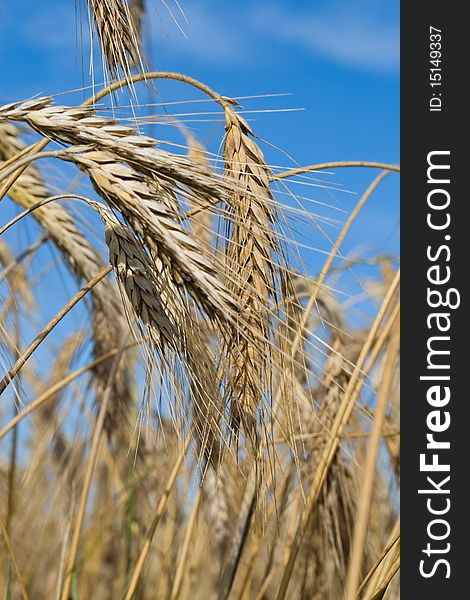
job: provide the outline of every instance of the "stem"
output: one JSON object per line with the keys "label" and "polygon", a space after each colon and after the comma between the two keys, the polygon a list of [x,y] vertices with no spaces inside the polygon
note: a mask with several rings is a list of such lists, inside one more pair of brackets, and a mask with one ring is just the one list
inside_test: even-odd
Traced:
{"label": "stem", "polygon": [[[174,485],[179,472],[184,461],[185,455],[191,440],[191,430],[187,436],[182,449],[170,475],[164,492],[158,505],[157,510],[139,555],[125,598],[125,600],[132,600],[134,595],[146,560],[149,553],[154,536],[158,525],[166,507],[169,497]],[[63,600],[67,600],[65,597]]]}
{"label": "stem", "polygon": [[383,376],[378,396],[373,426],[368,446],[361,488],[361,493],[350,555],[350,559],[346,581],[345,600],[355,600],[360,578],[365,540],[366,538],[375,480],[377,455],[379,450],[382,430],[386,412],[386,407],[393,376],[396,359],[399,349],[399,336],[396,323],[395,331],[392,337],[384,368]]}
{"label": "stem", "polygon": [[[48,400],[53,397],[61,390],[84,373],[92,369],[96,366],[114,357],[119,350],[116,348],[106,353],[84,366],[75,371],[53,386],[28,405],[25,409],[16,415],[4,428],[0,430],[0,440],[18,423]],[[132,348],[144,341],[141,339],[128,344],[125,348],[125,350]]]}
{"label": "stem", "polygon": [[[85,201],[87,204],[91,205],[92,203],[87,197],[76,194],[68,194],[64,193],[59,195],[49,197],[42,200],[31,206],[27,209],[22,212],[12,219],[5,225],[0,229],[0,236],[8,230],[12,226],[26,216],[31,213],[45,205],[51,202],[61,199],[77,199]],[[96,205],[98,203],[92,202]]]}
{"label": "stem", "polygon": [[28,600],[28,595],[25,586],[24,581],[19,570],[18,564],[11,543],[6,526],[2,519],[0,517],[0,531],[3,537],[7,552],[10,558],[16,578],[19,584],[21,595],[23,600]]}
{"label": "stem", "polygon": [[271,176],[270,181],[272,182],[308,172],[334,168],[357,167],[375,168],[395,172],[400,172],[400,167],[397,165],[382,163],[363,161],[341,161],[339,162],[333,162],[321,163],[308,166],[303,166],[277,174]]}
{"label": "stem", "polygon": [[[300,346],[301,341],[311,313],[316,303],[319,292],[322,286],[342,243],[362,208],[383,179],[388,175],[388,171],[383,171],[374,180],[361,198],[348,218],[341,231],[321,270],[318,278],[315,282],[314,287],[304,311],[291,347],[290,357],[294,358]],[[282,386],[279,386],[278,391],[273,402],[273,406],[278,406],[282,395]]]}
{"label": "stem", "polygon": [[374,564],[370,569],[366,576],[362,582],[357,592],[356,598],[358,598],[368,583],[382,564],[385,559],[394,546],[399,542],[400,536],[400,518],[398,518],[396,523],[393,529],[389,539],[385,547],[380,555]]}
{"label": "stem", "polygon": [[[34,161],[43,158],[60,158],[64,153],[63,149],[62,151],[54,151],[44,152],[40,154],[36,153],[27,155],[18,160],[12,165],[8,168],[5,168],[3,173],[0,171],[0,181],[1,181],[11,175],[15,174],[16,170],[25,168]],[[16,182],[16,176],[15,179]]]}
{"label": "stem", "polygon": [[124,87],[134,83],[156,79],[161,79],[179,81],[195,87],[224,107],[228,104],[234,104],[234,101],[217,93],[205,84],[193,78],[180,73],[160,71],[162,72],[156,72],[140,73],[114,82],[99,92],[95,94],[83,103],[82,106],[90,106],[94,105],[106,96]]}
{"label": "stem", "polygon": [[181,586],[183,581],[187,557],[192,534],[196,520],[202,495],[202,488],[199,486],[196,496],[191,514],[188,523],[184,539],[178,564],[174,581],[171,592],[170,600],[175,600],[179,597]]}
{"label": "stem", "polygon": [[[14,172],[10,176],[0,189],[0,202],[7,193],[12,186],[29,165],[25,164]],[[38,153],[45,148],[48,144],[50,140],[46,138],[38,142],[25,149],[15,157],[14,156],[15,160],[28,153],[34,154]]]}
{"label": "stem", "polygon": [[93,432],[89,459],[87,465],[82,492],[80,499],[79,508],[73,530],[68,562],[61,599],[68,600],[69,598],[73,570],[75,565],[78,549],[80,534],[84,519],[87,502],[93,476],[95,470],[104,422],[111,394],[113,381],[117,371],[124,349],[124,344],[122,344],[117,353],[109,373],[107,384],[100,403],[100,408]]}
{"label": "stem", "polygon": [[71,309],[98,283],[111,272],[113,266],[109,265],[105,267],[78,292],[53,318],[40,332],[29,346],[17,360],[13,366],[4,377],[0,383],[0,395],[2,394],[24,365],[38,347],[47,336]]}

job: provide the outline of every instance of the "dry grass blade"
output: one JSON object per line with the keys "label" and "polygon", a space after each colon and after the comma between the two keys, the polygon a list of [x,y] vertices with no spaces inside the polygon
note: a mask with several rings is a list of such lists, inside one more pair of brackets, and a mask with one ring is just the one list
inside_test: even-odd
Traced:
{"label": "dry grass blade", "polygon": [[[110,361],[117,353],[117,347],[92,361],[88,364],[78,369],[61,380],[40,395],[13,418],[0,430],[0,440],[15,427],[18,423],[45,403],[52,399],[67,386],[83,374],[93,369],[99,364]],[[126,351],[143,342],[140,339],[125,346]]]}
{"label": "dry grass blade", "polygon": [[28,600],[29,598],[24,582],[23,578],[19,570],[18,563],[14,554],[9,535],[2,518],[0,518],[0,532],[2,536],[15,573],[15,576],[19,585],[22,600]]}
{"label": "dry grass blade", "polygon": [[395,561],[398,556],[398,553],[400,541],[400,519],[398,518],[393,528],[385,547],[375,562],[370,569],[360,586],[357,593],[357,597],[359,597],[367,585],[368,592],[373,594],[384,572],[386,572]]}
{"label": "dry grass blade", "polygon": [[339,435],[347,422],[352,412],[366,374],[363,368],[369,353],[368,368],[372,365],[381,349],[398,313],[396,310],[385,327],[374,348],[373,345],[384,317],[393,300],[398,288],[400,276],[398,272],[384,299],[365,341],[355,367],[343,396],[342,401],[334,422],[331,428],[329,437],[322,453],[316,473],[309,492],[305,508],[289,553],[289,557],[277,595],[277,600],[283,600],[286,595],[292,572],[299,549],[302,540],[313,513],[331,464],[334,459],[339,443]]}
{"label": "dry grass blade", "polygon": [[81,299],[111,271],[111,266],[104,268],[77,293],[55,316],[40,332],[33,341],[17,360],[8,372],[0,382],[0,396],[8,386],[14,379],[26,362],[47,336],[64,317]]}
{"label": "dry grass blade", "polygon": [[192,535],[200,505],[202,494],[201,488],[198,488],[191,513],[187,523],[187,527],[181,550],[178,564],[176,569],[176,573],[171,592],[170,600],[177,600],[180,596],[180,592],[184,576],[187,558]]}
{"label": "dry grass blade", "polygon": [[101,436],[113,387],[112,383],[117,371],[122,356],[124,345],[123,340],[109,372],[109,378],[102,400],[93,432],[91,442],[90,452],[77,514],[73,527],[70,547],[61,598],[61,600],[68,600],[72,581],[72,575],[75,565],[78,549],[80,534],[85,515],[86,506],[90,490],[91,483],[95,469]]}
{"label": "dry grass blade", "polygon": [[363,487],[359,503],[349,565],[345,591],[345,600],[354,600],[360,579],[363,553],[371,506],[376,467],[376,462],[386,409],[386,405],[391,386],[393,374],[399,348],[398,322],[397,322],[388,351],[380,390],[378,396],[374,422],[368,449],[366,462],[364,469]]}
{"label": "dry grass blade", "polygon": [[[317,298],[317,305],[320,318],[329,324],[331,331],[329,343],[329,351],[324,363],[322,378],[316,389],[312,392],[313,398],[299,396],[297,401],[299,408],[295,430],[299,432],[299,439],[296,444],[298,455],[302,457],[303,486],[307,489],[314,475],[329,436],[355,363],[361,349],[361,335],[356,333],[354,340],[345,338],[346,327],[336,302],[322,291]],[[329,593],[340,593],[345,578],[346,562],[350,546],[350,537],[355,495],[351,483],[348,461],[338,452],[331,467],[321,493],[315,513],[309,526],[307,537],[311,552],[303,554],[301,559],[304,570],[317,569],[315,588],[318,595]],[[323,564],[330,564],[329,569],[321,568]],[[302,432],[307,432],[307,438],[303,437]],[[309,287],[316,285],[313,281]]]}
{"label": "dry grass blade", "polygon": [[[293,319],[293,324],[290,333],[286,336],[289,340],[289,351],[291,359],[295,359],[301,349],[304,342],[304,336],[312,311],[316,305],[327,275],[330,270],[343,242],[363,207],[380,184],[383,179],[388,175],[388,171],[382,171],[374,180],[360,199],[347,219],[332,248],[328,255],[316,281],[307,303],[300,317]],[[278,407],[284,394],[284,386],[279,386],[274,398],[273,406]]]}
{"label": "dry grass blade", "polygon": [[399,542],[393,549],[393,554],[388,564],[372,592],[367,592],[364,597],[364,600],[382,600],[390,586],[395,576],[398,572],[400,568]]}

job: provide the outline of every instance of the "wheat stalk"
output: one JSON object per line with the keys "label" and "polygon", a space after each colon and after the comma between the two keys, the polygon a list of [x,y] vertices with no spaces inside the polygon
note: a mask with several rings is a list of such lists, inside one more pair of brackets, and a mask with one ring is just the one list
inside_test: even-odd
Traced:
{"label": "wheat stalk", "polygon": [[18,357],[14,365],[8,371],[0,382],[0,396],[18,374],[31,356],[43,341],[72,308],[111,271],[111,267],[106,267],[101,270],[94,278],[85,284],[78,293],[64,305],[41,331],[29,345],[25,351]]}
{"label": "wheat stalk", "polygon": [[[353,221],[386,173],[376,178],[346,221],[320,271],[296,277],[289,270],[284,230],[297,225],[285,218],[276,192],[273,183],[326,168],[362,167],[399,171],[395,165],[358,161],[311,165],[274,174],[267,165],[256,136],[240,115],[238,104],[182,73],[129,73],[138,66],[144,0],[87,0],[90,27],[100,39],[106,78],[124,75],[78,107],[54,105],[49,97],[0,106],[0,193],[27,209],[0,229],[21,228],[31,213],[46,234],[14,258],[0,237],[0,255],[7,301],[0,317],[6,350],[20,321],[37,320],[36,308],[25,305],[23,290],[35,290],[37,274],[22,261],[33,256],[42,238],[55,244],[61,261],[77,279],[89,281],[22,352],[0,385],[1,393],[23,367],[30,371],[5,397],[25,404],[14,416],[0,416],[0,440],[24,421],[9,458],[0,460],[0,499],[11,506],[4,546],[13,570],[0,569],[0,585],[15,597],[21,593],[37,598],[62,597],[147,599],[151,597],[239,599],[283,598],[324,600],[343,597],[345,578],[344,554],[350,551],[351,523],[358,505],[356,549],[351,553],[349,591],[371,598],[384,593],[397,597],[389,583],[399,567],[397,532],[385,543],[396,504],[387,487],[386,475],[392,476],[398,450],[389,446],[391,463],[376,472],[381,489],[371,493],[381,429],[385,424],[385,387],[395,396],[398,387],[391,367],[376,366],[398,318],[398,277],[394,278],[369,332],[355,329],[336,301],[337,293],[355,290],[342,280],[325,282]],[[226,122],[222,169],[186,129],[187,155],[167,151],[173,141],[158,141],[127,124],[132,107],[115,106],[126,120],[111,119],[101,99],[134,83],[166,78],[194,87],[221,110]],[[93,362],[68,373],[76,345],[59,340],[58,323],[88,292],[92,311]],[[98,201],[74,193],[52,197],[35,160],[42,158],[66,161],[89,179]],[[79,198],[100,214],[108,256],[104,260],[89,239],[92,227],[82,226],[57,199]],[[353,418],[372,367],[377,378],[387,375],[377,401],[373,436],[360,418]],[[88,417],[90,401],[78,378],[86,373],[102,402],[95,425]],[[60,485],[54,463],[65,447],[75,458],[67,486]],[[29,366],[39,345],[53,359],[49,377]],[[360,505],[356,503],[363,446],[363,436],[371,440]],[[14,121],[21,121],[44,138],[26,149]],[[129,454],[129,426],[120,416],[120,397],[137,423]],[[47,427],[32,430],[23,419],[35,412]],[[143,337],[124,347],[129,322]],[[120,359],[124,350],[138,344],[143,347],[128,360]],[[100,439],[103,426],[114,430],[116,439]],[[357,591],[360,562],[369,573]],[[308,211],[297,209],[291,213],[299,224]],[[41,152],[50,141],[62,147],[59,151]],[[112,271],[117,285],[101,278]],[[62,449],[48,437],[52,430]],[[354,270],[354,257],[343,265]],[[28,391],[40,395],[28,402]],[[137,123],[145,106],[138,105]]]}
{"label": "wheat stalk", "polygon": [[389,392],[393,383],[394,369],[399,350],[399,323],[396,323],[391,337],[384,367],[384,373],[378,396],[376,411],[367,453],[366,463],[364,467],[364,476],[357,516],[351,548],[351,552],[345,588],[345,600],[354,600],[357,596],[357,590],[361,580],[361,569],[363,558],[363,553],[370,515],[370,509],[373,497],[373,490],[375,478],[376,464],[381,438],[381,433],[385,416]]}

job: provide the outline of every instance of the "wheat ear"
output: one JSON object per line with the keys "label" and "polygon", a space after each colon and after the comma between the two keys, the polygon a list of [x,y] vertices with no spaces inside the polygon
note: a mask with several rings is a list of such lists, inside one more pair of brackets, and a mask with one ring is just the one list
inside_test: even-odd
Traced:
{"label": "wheat ear", "polygon": [[[229,198],[226,208],[229,212],[227,237],[229,241],[226,250],[228,270],[232,275],[230,285],[239,299],[245,325],[238,330],[228,349],[229,388],[232,394],[233,416],[235,422],[241,422],[245,429],[252,430],[264,394],[268,390],[270,378],[268,373],[269,355],[265,348],[269,348],[274,324],[269,312],[277,307],[279,299],[278,295],[284,287],[284,275],[279,267],[281,254],[274,228],[277,220],[273,207],[273,197],[269,187],[269,171],[260,148],[254,141],[251,129],[231,107],[225,107],[226,131],[224,157],[226,177],[236,183],[236,190]],[[260,344],[259,339],[265,340],[266,344]]]}
{"label": "wheat ear", "polygon": [[[170,365],[169,352],[174,353],[186,370],[194,416],[194,430],[198,437],[200,456],[211,462],[213,466],[218,463],[220,450],[218,438],[220,429],[219,423],[222,417],[222,403],[218,389],[214,365],[203,338],[199,331],[199,324],[187,310],[180,298],[172,292],[172,283],[153,261],[151,255],[146,252],[130,227],[120,222],[108,211],[98,208],[106,229],[106,240],[109,250],[110,261],[115,271],[117,278],[130,302],[136,316],[145,327],[150,337],[153,346],[158,352],[164,364]],[[178,384],[172,389],[178,389]]]}
{"label": "wheat ear", "polygon": [[179,222],[175,217],[174,211],[168,208],[168,186],[174,184],[187,193],[223,198],[227,188],[213,175],[201,172],[201,168],[184,157],[168,153],[154,147],[156,140],[143,136],[138,136],[133,129],[99,117],[89,108],[72,108],[51,106],[48,98],[21,104],[8,105],[0,108],[0,116],[10,119],[26,121],[39,132],[57,141],[100,148],[103,152],[88,152],[67,157],[76,162],[87,172],[100,195],[112,206],[121,212],[161,260],[163,264],[171,266],[175,281],[184,284],[197,302],[204,307],[210,316],[216,316],[224,321],[233,317],[237,303],[221,279],[219,267],[206,254],[201,246]]}

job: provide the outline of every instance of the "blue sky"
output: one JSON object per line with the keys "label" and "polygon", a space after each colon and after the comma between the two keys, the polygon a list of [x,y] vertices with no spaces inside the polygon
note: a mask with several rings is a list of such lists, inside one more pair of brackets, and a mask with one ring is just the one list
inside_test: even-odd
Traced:
{"label": "blue sky", "polygon": [[[302,0],[294,2],[287,0],[222,2],[214,0],[181,0],[180,7],[172,0],[168,0],[168,10],[160,0],[147,0],[150,18],[146,25],[145,48],[152,69],[180,71],[197,78],[224,94],[237,97],[284,93],[290,95],[242,100],[243,107],[251,111],[274,110],[245,114],[257,134],[275,147],[280,147],[288,156],[267,145],[263,146],[269,164],[290,166],[340,160],[366,160],[399,163],[399,2],[378,0]],[[79,1],[4,0],[0,5],[0,54],[1,102],[22,99],[38,94],[56,94],[90,84],[88,61],[90,48],[88,26],[77,8]],[[399,252],[399,191],[398,176],[391,175],[367,206],[344,245],[344,252]],[[349,212],[377,172],[345,169],[319,176],[322,181],[341,185],[351,193],[294,185],[292,191]],[[186,123],[216,153],[224,127],[211,115],[207,124],[190,120]],[[184,90],[180,84],[162,84],[157,87],[164,101],[195,98],[198,94]],[[324,261],[323,254],[305,253],[313,270]],[[182,112],[211,110],[209,105],[200,104],[177,107]],[[310,243],[323,251],[328,251],[328,242],[312,235]],[[65,97],[64,102],[79,102],[89,91]],[[140,101],[155,101],[144,88],[139,97]],[[307,203],[317,212],[332,215],[329,209]],[[100,82],[101,74],[98,60],[94,81]],[[275,112],[290,108],[303,109],[291,112]],[[343,213],[334,213],[335,218],[344,218]]]}

